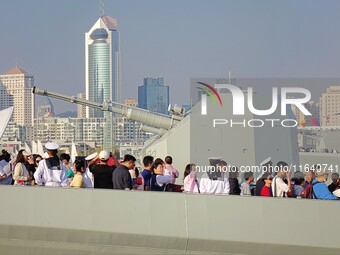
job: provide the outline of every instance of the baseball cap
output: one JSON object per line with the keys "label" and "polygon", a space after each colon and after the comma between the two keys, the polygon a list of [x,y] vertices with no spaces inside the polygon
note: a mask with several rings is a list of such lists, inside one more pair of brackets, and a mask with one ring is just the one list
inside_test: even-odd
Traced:
{"label": "baseball cap", "polygon": [[106,161],[106,159],[107,161],[110,155],[108,151],[106,150],[104,150],[100,152],[99,155],[100,160]]}

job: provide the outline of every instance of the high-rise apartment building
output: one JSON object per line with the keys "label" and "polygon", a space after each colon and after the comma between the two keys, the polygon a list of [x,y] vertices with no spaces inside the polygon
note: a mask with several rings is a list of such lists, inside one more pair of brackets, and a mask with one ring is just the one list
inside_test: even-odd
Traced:
{"label": "high-rise apartment building", "polygon": [[302,126],[320,126],[320,112],[319,103],[315,101],[310,101],[306,103],[305,102],[304,107],[313,115],[304,115],[303,112],[301,112],[299,108],[294,105],[291,105],[291,108],[293,112],[295,115],[297,122]]}
{"label": "high-rise apartment building", "polygon": [[328,88],[327,89],[326,93],[323,93],[320,99],[320,111],[321,125],[324,126],[340,126],[340,86],[332,86]]}
{"label": "high-rise apartment building", "polygon": [[36,141],[40,140],[43,144],[49,141],[54,141],[59,143],[72,142],[80,143],[84,142],[93,144],[95,148],[101,148],[104,142],[104,138],[105,118],[55,118],[43,118],[35,119],[34,126],[34,140]]}
{"label": "high-rise apartment building", "polygon": [[33,138],[33,129],[34,113],[35,105],[34,96],[32,92],[32,89],[34,85],[34,76],[16,65],[17,66],[6,73],[0,76],[0,110],[13,106],[14,108],[12,117],[11,122],[20,125],[25,126],[26,130],[26,140],[30,142]]}
{"label": "high-rise apartment building", "polygon": [[160,113],[164,114],[168,114],[169,96],[169,86],[164,85],[164,77],[155,78],[149,77],[143,78],[143,85],[138,87],[138,106],[141,108]]}

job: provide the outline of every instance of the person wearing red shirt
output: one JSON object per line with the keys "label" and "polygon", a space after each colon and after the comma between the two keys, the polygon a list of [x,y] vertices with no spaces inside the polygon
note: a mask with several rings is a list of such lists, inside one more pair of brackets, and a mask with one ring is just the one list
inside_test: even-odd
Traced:
{"label": "person wearing red shirt", "polygon": [[262,179],[265,184],[262,189],[261,192],[261,196],[270,197],[272,197],[271,185],[273,177],[272,177],[270,173],[264,173],[262,177]]}

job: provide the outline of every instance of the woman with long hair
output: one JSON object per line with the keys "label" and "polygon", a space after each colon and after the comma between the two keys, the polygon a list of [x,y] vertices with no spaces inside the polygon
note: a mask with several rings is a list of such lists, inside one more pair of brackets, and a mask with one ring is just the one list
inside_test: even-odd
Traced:
{"label": "woman with long hair", "polygon": [[28,160],[28,156],[30,156],[30,154],[25,151],[20,151],[17,156],[15,163],[14,173],[13,175],[14,185],[25,185],[23,184],[28,183],[31,181],[31,177],[30,177],[26,167],[25,164],[26,164]]}

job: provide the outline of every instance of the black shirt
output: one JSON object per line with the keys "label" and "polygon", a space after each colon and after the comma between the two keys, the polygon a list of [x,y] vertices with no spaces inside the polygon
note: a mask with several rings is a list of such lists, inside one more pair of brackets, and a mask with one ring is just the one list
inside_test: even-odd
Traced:
{"label": "black shirt", "polygon": [[166,184],[164,184],[161,186],[160,187],[157,183],[157,176],[156,174],[152,174],[151,177],[151,183],[150,185],[151,191],[165,191]]}
{"label": "black shirt", "polygon": [[337,186],[336,184],[332,183],[328,186],[329,191],[332,193],[336,190]]}
{"label": "black shirt", "polygon": [[239,185],[238,180],[237,178],[229,178],[230,191],[230,195],[240,195],[241,190],[240,189]]}
{"label": "black shirt", "polygon": [[131,176],[127,167],[122,164],[115,169],[115,170],[112,175],[113,189],[122,189],[120,190],[128,189],[132,189],[132,181]]}
{"label": "black shirt", "polygon": [[256,185],[256,196],[261,196],[261,193],[262,189],[265,185],[265,183],[263,179],[261,178],[257,180]]}
{"label": "black shirt", "polygon": [[90,171],[92,172],[94,179],[94,188],[108,189],[112,189],[113,187],[112,178],[112,174],[114,171],[114,167],[108,166],[109,165],[97,164],[99,165],[95,165],[92,169],[90,167]]}

